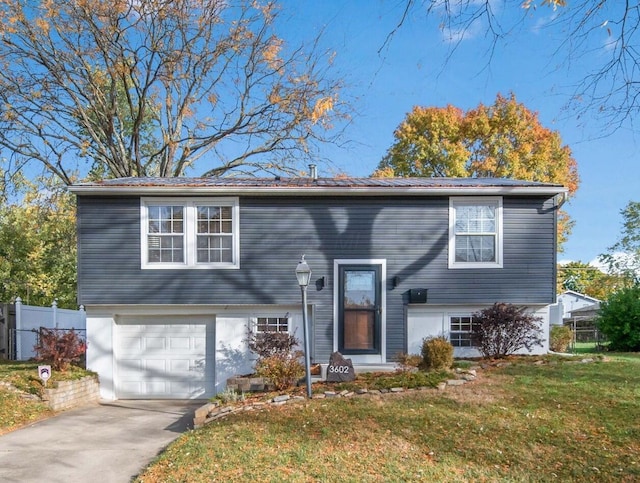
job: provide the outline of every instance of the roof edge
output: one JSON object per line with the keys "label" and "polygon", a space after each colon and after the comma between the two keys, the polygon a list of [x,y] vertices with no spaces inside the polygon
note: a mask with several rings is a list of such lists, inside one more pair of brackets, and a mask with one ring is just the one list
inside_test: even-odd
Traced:
{"label": "roof edge", "polygon": [[490,186],[426,187],[271,187],[248,187],[228,186],[222,187],[146,186],[114,186],[77,185],[68,187],[70,191],[77,195],[104,195],[111,196],[134,195],[211,195],[298,196],[356,196],[360,195],[373,196],[444,196],[460,194],[469,195],[546,195],[551,196],[568,192],[567,188],[559,185],[531,186]]}

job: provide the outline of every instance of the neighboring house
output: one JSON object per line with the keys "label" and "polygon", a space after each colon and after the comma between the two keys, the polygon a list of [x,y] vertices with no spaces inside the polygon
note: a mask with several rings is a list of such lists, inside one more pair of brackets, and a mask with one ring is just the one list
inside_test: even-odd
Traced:
{"label": "neighboring house", "polygon": [[575,321],[587,321],[592,322],[596,319],[599,314],[600,307],[600,303],[599,301],[589,305],[574,309],[570,311],[565,318],[565,323]]}
{"label": "neighboring house", "polygon": [[87,311],[87,367],[99,373],[103,398],[197,398],[210,396],[224,389],[227,377],[251,372],[253,359],[247,350],[246,330],[287,330],[303,338],[301,296],[294,271],[303,253],[313,272],[308,294],[311,358],[314,363],[327,363],[332,351],[339,351],[359,366],[374,367],[391,363],[400,352],[418,353],[423,337],[445,335],[454,343],[456,356],[478,355],[470,340],[471,314],[498,301],[525,305],[542,318],[546,336],[548,329],[548,305],[555,302],[557,210],[567,190],[555,184],[499,179],[401,178],[389,179],[319,178],[276,179],[126,178],[74,185],[71,189],[77,196],[79,301]]}
{"label": "neighboring house", "polygon": [[568,290],[557,296],[557,303],[551,307],[551,314],[550,323],[553,325],[563,325],[565,319],[571,317],[571,312],[587,307],[595,307],[595,311],[599,309],[600,300],[578,292]]}
{"label": "neighboring house", "polygon": [[597,321],[600,309],[600,301],[571,310],[563,320],[563,324],[570,327],[574,332],[574,339],[578,342],[595,342],[599,345],[605,341],[605,337],[599,332]]}

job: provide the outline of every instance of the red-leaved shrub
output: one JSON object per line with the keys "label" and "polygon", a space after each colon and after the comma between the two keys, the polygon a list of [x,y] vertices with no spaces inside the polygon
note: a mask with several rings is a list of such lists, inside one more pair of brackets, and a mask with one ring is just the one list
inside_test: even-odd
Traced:
{"label": "red-leaved shrub", "polygon": [[524,348],[531,350],[534,345],[543,346],[543,340],[540,336],[541,332],[540,325],[541,318],[526,312],[527,308],[505,303],[496,303],[492,306],[474,314],[473,335],[475,343],[484,357],[502,358]]}
{"label": "red-leaved shrub", "polygon": [[49,362],[54,370],[62,371],[66,371],[71,363],[78,361],[86,351],[86,343],[74,329],[66,330],[41,328],[39,332],[39,338],[38,343],[33,347],[36,354],[35,361]]}
{"label": "red-leaved shrub", "polygon": [[248,345],[250,350],[259,356],[255,366],[256,374],[269,380],[277,390],[285,390],[295,385],[298,380],[305,375],[305,369],[301,361],[303,353],[294,348],[299,345],[299,340],[293,335],[286,332],[267,332],[255,333],[249,330],[248,337]]}

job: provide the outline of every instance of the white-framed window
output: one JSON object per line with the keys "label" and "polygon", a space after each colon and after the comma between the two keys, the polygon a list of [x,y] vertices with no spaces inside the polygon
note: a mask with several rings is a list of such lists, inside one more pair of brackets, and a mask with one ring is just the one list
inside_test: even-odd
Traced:
{"label": "white-framed window", "polygon": [[476,322],[472,315],[456,315],[454,316],[450,316],[449,321],[449,340],[453,347],[474,347],[472,335],[474,326]]}
{"label": "white-framed window", "polygon": [[290,321],[289,317],[256,317],[255,322],[255,329],[257,334],[272,333],[276,332],[277,333],[288,333],[290,326]]}
{"label": "white-framed window", "polygon": [[239,202],[237,198],[141,198],[141,265],[143,269],[186,269],[239,268]]}
{"label": "white-framed window", "polygon": [[502,197],[451,197],[449,205],[449,268],[502,268],[502,210]]}

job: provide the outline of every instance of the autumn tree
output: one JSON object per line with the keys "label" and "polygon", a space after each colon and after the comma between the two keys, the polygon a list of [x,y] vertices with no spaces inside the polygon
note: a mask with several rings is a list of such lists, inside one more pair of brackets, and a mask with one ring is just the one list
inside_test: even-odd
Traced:
{"label": "autumn tree", "polygon": [[[493,105],[487,106],[483,104],[466,112],[454,106],[438,107],[414,107],[394,133],[395,141],[379,164],[374,176],[396,176],[493,177],[557,183],[567,186],[570,195],[578,189],[579,180],[576,163],[569,147],[563,144],[559,133],[542,126],[537,115],[518,102],[512,93],[508,98],[498,94]],[[572,223],[567,214],[561,211],[559,215],[559,247],[570,232]]]}
{"label": "autumn tree", "polygon": [[558,266],[557,291],[559,293],[569,290],[587,295],[601,300],[605,300],[614,292],[626,286],[625,281],[619,275],[605,273],[597,267],[577,261],[564,264]]}
{"label": "autumn tree", "polygon": [[[570,70],[587,58],[591,66],[575,85],[570,86],[565,107],[579,118],[590,114],[610,130],[614,130],[624,124],[632,123],[640,112],[640,58],[637,54],[638,36],[640,32],[640,9],[637,2],[613,0],[506,0],[499,2],[487,0],[405,0],[398,16],[398,26],[388,35],[386,43],[391,41],[396,30],[400,29],[408,18],[434,18],[451,49],[451,59],[462,42],[473,36],[474,42],[485,41],[488,65],[498,53],[503,43],[512,42],[517,34],[528,27],[544,33],[548,30],[558,32],[556,44],[547,53],[551,65]],[[479,32],[484,40],[479,40]]]}
{"label": "autumn tree", "polygon": [[51,176],[28,181],[18,175],[11,182],[11,191],[7,192],[3,189],[3,197],[0,209],[0,301],[6,302],[19,295],[24,302],[34,305],[48,306],[57,298],[59,307],[68,308],[77,308],[76,287],[76,253],[75,200],[58,179]]}
{"label": "autumn tree", "polygon": [[623,277],[627,282],[627,286],[640,285],[640,202],[630,201],[627,205],[621,212],[623,219],[623,223],[621,235],[617,242],[609,248],[607,253],[600,256],[600,260],[608,266],[610,272]]}
{"label": "autumn tree", "polygon": [[0,146],[12,155],[5,161],[5,171],[19,169],[26,165],[39,164],[68,184],[77,170],[84,174],[92,167],[108,176],[176,176],[192,174],[219,176],[230,171],[291,172],[313,153],[318,144],[337,139],[333,122],[345,114],[345,106],[338,98],[339,81],[330,77],[331,53],[320,52],[318,41],[309,45],[290,45],[276,35],[278,11],[273,2],[245,0],[90,0],[0,0]]}

